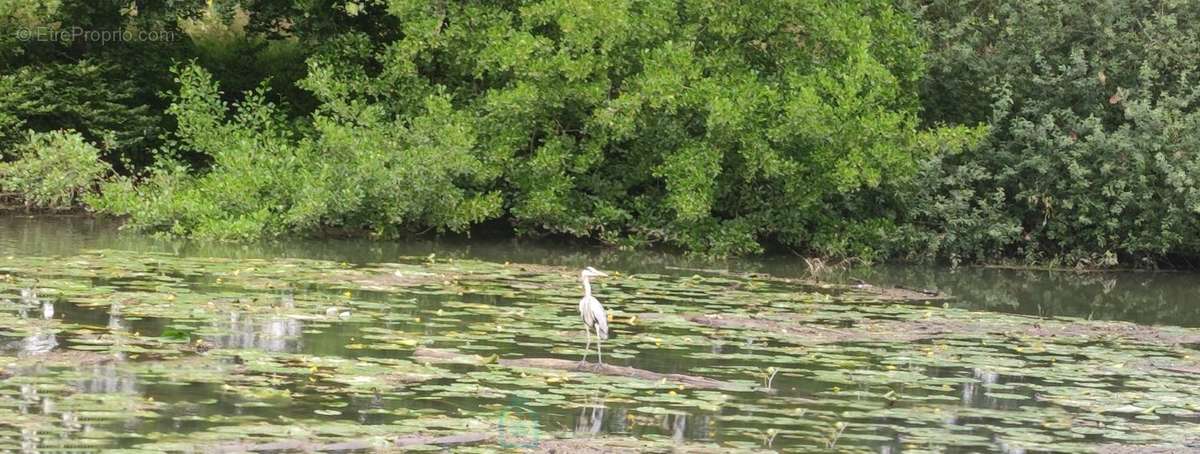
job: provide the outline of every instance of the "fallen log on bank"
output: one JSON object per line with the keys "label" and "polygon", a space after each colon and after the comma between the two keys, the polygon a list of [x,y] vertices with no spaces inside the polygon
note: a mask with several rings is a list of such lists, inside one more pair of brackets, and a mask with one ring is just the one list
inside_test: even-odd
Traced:
{"label": "fallen log on bank", "polygon": [[630,367],[607,364],[586,363],[582,364],[578,361],[553,358],[535,358],[501,359],[465,354],[450,350],[427,348],[422,347],[415,350],[413,354],[413,360],[435,363],[487,364],[493,361],[502,367],[541,369],[591,373],[601,375],[624,377],[653,382],[664,381],[698,389],[714,389],[736,391],[750,390],[749,386],[705,377],[680,374],[666,374]]}

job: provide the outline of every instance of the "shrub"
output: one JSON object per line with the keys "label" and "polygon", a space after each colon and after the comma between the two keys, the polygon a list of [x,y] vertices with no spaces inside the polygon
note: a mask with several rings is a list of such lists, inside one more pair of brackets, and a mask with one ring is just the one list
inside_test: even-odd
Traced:
{"label": "shrub", "polygon": [[920,16],[931,50],[926,57],[931,73],[921,84],[925,122],[987,123],[989,131],[975,150],[937,157],[924,165],[922,181],[907,198],[922,201],[910,213],[910,233],[936,240],[938,253],[965,259],[1015,255],[1033,261],[1060,261],[1069,265],[1151,264],[1172,254],[1200,256],[1200,119],[1200,9],[1189,3],[1146,0],[1090,0],[1079,2],[1028,0],[983,3],[961,0],[906,1]]}
{"label": "shrub", "polygon": [[526,4],[401,1],[384,4],[368,2],[345,10],[312,10],[287,19],[291,31],[317,49],[300,84],[320,105],[305,124],[296,128],[258,91],[235,105],[223,97],[208,72],[191,65],[179,74],[181,88],[170,110],[178,122],[176,156],[209,156],[212,167],[191,169],[169,157],[138,186],[128,181],[114,183],[104,210],[129,214],[135,225],[189,235],[242,237],[316,231],[326,227],[367,228],[383,236],[414,229],[463,230],[486,219],[506,218],[520,234],[562,234],[626,245],[661,243],[714,255],[754,254],[772,242],[807,251],[826,237],[829,251],[857,254],[888,222],[855,223],[850,238],[814,234],[814,230],[836,231],[856,220],[841,221],[842,204],[857,192],[908,177],[916,168],[918,132],[916,85],[922,70],[922,45],[911,18],[883,0],[805,4],[783,1],[739,2],[654,0],[610,3],[543,1]]}
{"label": "shrub", "polygon": [[137,181],[125,177],[108,183],[93,204],[99,211],[130,216],[129,225],[179,235],[230,240],[312,233],[327,227],[367,228],[381,235],[393,235],[408,228],[461,230],[499,212],[498,195],[464,190],[455,183],[476,173],[481,165],[473,156],[469,124],[441,97],[430,97],[422,114],[401,122],[366,116],[352,124],[317,115],[311,136],[296,138],[286,118],[265,97],[264,89],[251,92],[235,107],[223,101],[216,82],[207,71],[192,63],[177,71],[181,87],[170,109],[178,122],[179,150],[207,156],[212,166],[199,172],[167,153]]}
{"label": "shrub", "polygon": [[25,130],[48,131],[63,129],[77,131],[85,140],[99,145],[103,156],[119,167],[126,161],[136,160],[157,141],[157,136],[163,132],[159,124],[160,117],[143,100],[149,90],[144,83],[131,78],[122,66],[109,60],[85,59],[72,62],[39,62],[0,74],[0,123],[0,149],[11,148],[23,140]]}
{"label": "shrub", "polygon": [[15,193],[29,207],[56,209],[72,208],[82,201],[81,196],[90,193],[102,177],[110,171],[110,167],[100,160],[99,150],[85,141],[81,135],[73,131],[54,131],[46,133],[29,133],[27,141],[16,148],[14,153],[15,161],[0,163],[0,190]]}
{"label": "shrub", "polygon": [[[718,256],[759,252],[770,242],[808,251],[812,247],[814,225],[838,229],[830,200],[913,172],[918,104],[914,89],[922,71],[922,46],[911,17],[896,11],[888,1],[867,0],[825,3],[650,0],[596,3],[567,1],[450,3],[401,1],[352,13],[354,24],[376,19],[381,28],[403,33],[367,33],[371,25],[326,37],[304,83],[322,103],[326,113],[341,122],[356,122],[364,116],[412,118],[430,97],[444,97],[463,122],[469,151],[482,165],[475,178],[458,180],[454,185],[470,191],[503,193],[504,214],[521,235],[560,234],[628,245],[657,242]],[[313,32],[339,29],[315,15],[294,23],[299,30]]]}

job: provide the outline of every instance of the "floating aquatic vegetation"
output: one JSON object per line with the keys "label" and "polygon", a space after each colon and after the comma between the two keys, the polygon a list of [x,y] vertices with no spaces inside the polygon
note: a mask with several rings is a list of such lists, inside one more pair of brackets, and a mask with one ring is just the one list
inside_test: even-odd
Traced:
{"label": "floating aquatic vegetation", "polygon": [[729,273],[619,274],[593,285],[612,316],[604,359],[622,373],[576,366],[584,348],[578,323],[576,270],[544,266],[426,257],[397,258],[394,263],[350,264],[323,260],[198,257],[97,249],[66,257],[6,257],[0,260],[0,444],[0,450],[125,448],[150,452],[265,443],[300,443],[306,447],[345,443],[379,444],[410,436],[422,442],[487,432],[467,451],[506,444],[566,448],[583,435],[614,449],[630,445],[664,451],[681,444],[691,449],[745,450],[810,448],[874,452],[885,446],[895,450],[1015,450],[1092,451],[1096,446],[1187,445],[1200,429],[1200,394],[1193,385],[1200,368],[1200,330],[974,312],[922,295]]}

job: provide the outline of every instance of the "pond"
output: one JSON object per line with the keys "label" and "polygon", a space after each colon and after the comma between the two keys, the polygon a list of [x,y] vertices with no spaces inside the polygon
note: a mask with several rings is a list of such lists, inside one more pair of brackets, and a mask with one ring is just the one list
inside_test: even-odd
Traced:
{"label": "pond", "polygon": [[[505,240],[383,242],[332,240],[238,245],[169,241],[118,232],[112,224],[80,217],[7,217],[0,220],[0,451],[125,450],[132,452],[328,450],[353,451],[393,446],[487,452],[500,448],[549,451],[627,450],[906,452],[1066,452],[1200,446],[1200,390],[1196,385],[1200,336],[1194,274],[1107,273],[1087,274],[886,266],[833,273],[818,281],[806,278],[804,262],[785,258],[705,263],[662,253],[637,253]],[[609,312],[612,337],[603,343],[605,366],[577,366],[585,344],[578,313],[579,269],[591,264],[612,274],[592,284]]]}

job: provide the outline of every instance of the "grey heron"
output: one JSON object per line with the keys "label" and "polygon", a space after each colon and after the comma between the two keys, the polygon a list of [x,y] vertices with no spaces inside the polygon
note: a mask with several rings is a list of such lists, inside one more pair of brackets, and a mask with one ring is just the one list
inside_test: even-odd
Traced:
{"label": "grey heron", "polygon": [[581,272],[581,279],[584,291],[584,295],[579,304],[579,311],[587,333],[587,342],[584,355],[579,364],[585,364],[587,355],[590,351],[591,331],[596,330],[598,344],[597,348],[598,364],[603,364],[601,351],[602,345],[602,340],[608,338],[607,316],[601,303],[592,295],[590,281],[590,277],[604,277],[608,275],[589,266]]}

